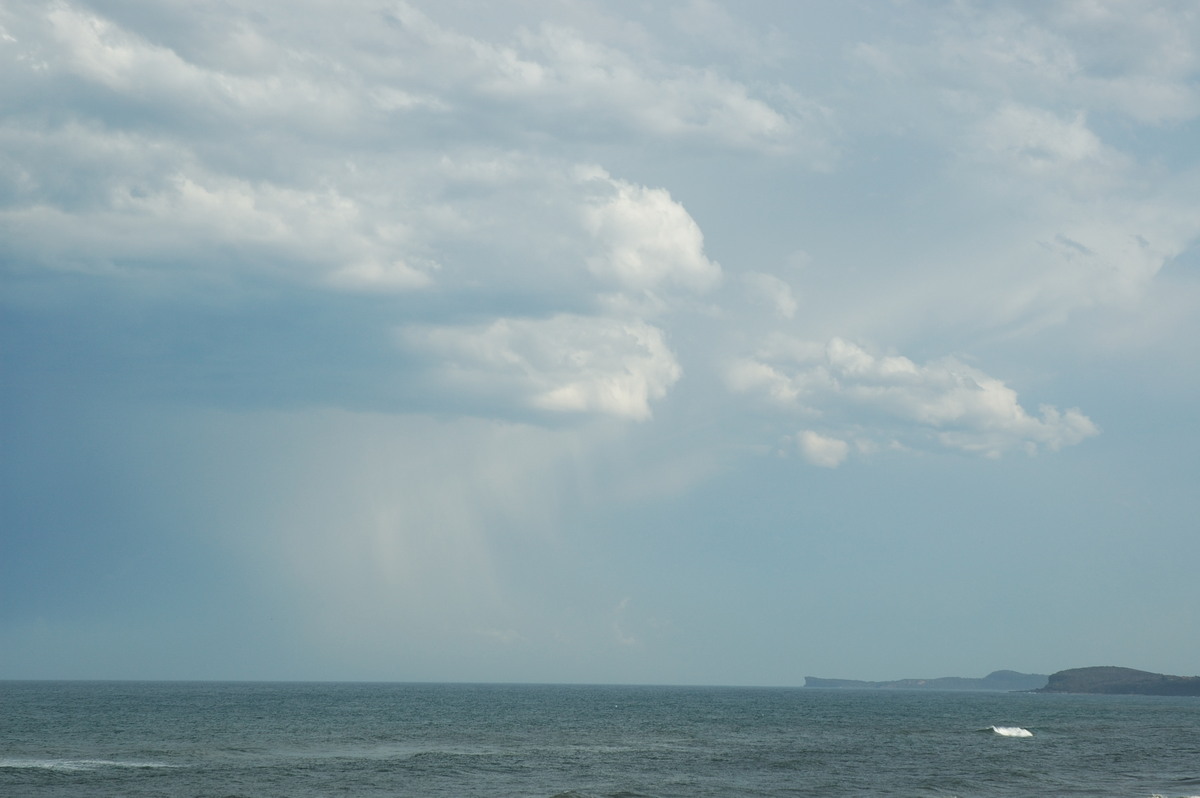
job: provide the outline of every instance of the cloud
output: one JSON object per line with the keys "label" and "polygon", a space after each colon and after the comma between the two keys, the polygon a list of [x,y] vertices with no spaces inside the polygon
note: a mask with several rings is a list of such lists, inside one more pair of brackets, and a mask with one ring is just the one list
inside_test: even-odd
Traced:
{"label": "cloud", "polygon": [[1032,171],[1060,168],[1077,162],[1098,159],[1104,152],[1099,138],[1088,128],[1083,113],[1078,113],[1066,121],[1044,110],[1010,104],[998,110],[984,122],[982,131],[983,145],[992,152],[1010,159],[1018,165]]}
{"label": "cloud", "polygon": [[776,317],[782,319],[793,319],[799,307],[791,285],[776,275],[760,272],[749,272],[740,276],[753,303],[769,308]]}
{"label": "cloud", "polygon": [[613,282],[626,291],[654,293],[664,287],[679,288],[699,293],[715,288],[721,276],[720,267],[704,255],[701,229],[681,206],[664,189],[650,189],[618,180],[606,179],[616,194],[594,203],[583,211],[588,231],[602,244],[603,253],[589,258],[588,265],[594,275]]}
{"label": "cloud", "polygon": [[[341,84],[317,63],[254,29],[247,14],[233,7],[227,19],[215,24],[209,20],[195,23],[223,29],[219,35],[191,39],[189,52],[182,52],[79,5],[58,0],[26,16],[25,66],[35,65],[30,56],[36,53],[36,81],[56,83],[64,74],[80,78],[100,93],[101,102],[121,98],[170,130],[200,123],[223,136],[258,125],[275,130],[281,123],[309,133],[347,128],[377,107],[410,107],[421,104],[419,99],[384,89],[368,95]],[[116,109],[101,106],[95,109],[104,115]]]}
{"label": "cloud", "polygon": [[108,20],[58,1],[50,5],[46,16],[55,42],[60,46],[64,65],[73,72],[115,90],[124,91],[150,90],[155,92],[198,88],[203,79],[203,72],[187,63],[170,49],[155,46],[121,29]]}
{"label": "cloud", "polygon": [[[398,296],[420,291],[432,296],[412,322],[397,308],[394,323],[377,325],[380,340],[392,326],[416,363],[444,357],[425,371],[428,388],[449,387],[476,412],[505,416],[515,408],[556,416],[594,414],[644,421],[683,373],[662,329],[645,318],[671,310],[677,296],[711,292],[720,283],[721,266],[706,256],[700,227],[668,191],[613,177],[601,167],[513,147],[488,131],[449,138],[419,135],[432,116],[456,118],[468,132],[480,91],[517,102],[521,83],[537,84],[544,70],[509,48],[445,29],[406,3],[382,32],[364,30],[360,17],[322,45],[285,26],[271,39],[261,21],[246,13],[227,24],[241,32],[234,45],[200,36],[186,43],[61,1],[48,8],[28,5],[14,48],[45,56],[39,66],[17,58],[19,70],[46,91],[47,101],[75,107],[58,85],[67,76],[97,91],[98,99],[63,118],[13,116],[0,125],[0,226],[7,273],[34,283],[41,272],[101,277],[134,294],[168,296],[186,306],[200,287],[218,286],[234,295],[264,292],[275,297],[301,287],[320,305],[322,294]],[[579,60],[612,59],[602,83],[635,68],[622,54],[548,29],[522,45],[574,66],[553,79],[587,82]],[[460,72],[383,68],[394,63],[378,36],[416,37],[427,65],[463,55]],[[414,120],[419,132],[397,146],[377,147],[372,131],[388,115]],[[346,341],[355,351],[377,357],[378,341]],[[354,405],[350,388],[322,398],[339,406]],[[492,107],[495,117],[522,123],[522,114]],[[338,37],[363,38],[361,51]],[[629,72],[633,85],[651,86]]]}
{"label": "cloud", "polygon": [[[802,280],[777,276],[753,239],[724,231],[721,264],[682,200],[690,189],[616,175],[602,159],[629,146],[720,153],[739,169],[764,157],[804,171],[844,145],[831,121],[855,122],[855,98],[816,100],[784,62],[786,33],[739,27],[736,52],[770,40],[772,55],[740,69],[722,47],[660,48],[656,37],[687,28],[707,42],[730,15],[712,2],[691,3],[656,31],[652,15],[588,27],[581,22],[606,11],[580,7],[465,24],[438,5],[409,2],[339,11],[346,24],[323,26],[331,12],[313,3],[311,19],[259,16],[237,3],[190,34],[192,26],[60,2],[19,4],[4,15],[7,62],[21,79],[1,88],[20,108],[59,107],[70,114],[12,114],[0,127],[0,250],[26,279],[39,269],[124,280],[131,289],[167,285],[182,297],[200,281],[270,294],[295,289],[397,303],[369,305],[376,339],[349,343],[377,358],[381,394],[393,380],[455,398],[478,413],[532,412],[546,418],[601,416],[644,421],[687,372],[699,376],[721,369],[715,349],[770,328],[793,340],[874,339],[904,348],[888,321],[912,337],[1065,320],[1074,309],[1133,297],[1197,231],[1191,206],[1133,194],[1134,162],[1103,138],[1073,81],[1092,64],[1054,15],[990,13],[963,6],[934,31],[935,48],[879,39],[850,49],[889,66],[888,85],[927,79],[935,88],[909,86],[916,111],[934,109],[921,136],[947,146],[939,190],[954,192],[947,205],[968,204],[984,193],[1010,215],[1002,224],[979,207],[962,234],[906,254],[922,268],[902,268],[903,256],[863,257],[854,248],[874,219],[853,219],[807,274],[823,271],[839,289],[833,296]],[[742,356],[728,378],[812,418],[857,409],[928,427],[981,424],[971,412],[936,421],[870,395],[870,384],[825,389],[821,402],[804,393],[820,371],[811,363]],[[1053,449],[1064,420],[1013,416],[1009,436]],[[874,280],[845,279],[829,264],[861,259]],[[954,448],[1004,449],[1007,441],[976,443],[939,428]],[[401,367],[381,357],[393,329],[406,358]],[[748,212],[741,199],[726,199],[708,219]],[[1188,54],[1172,51],[1169,75],[1188,74]],[[998,246],[966,244],[976,231],[1007,239]],[[662,174],[686,187],[688,179],[665,158]],[[1062,88],[1058,94],[1038,93],[1031,74]],[[930,386],[936,369],[919,368]]]}
{"label": "cloud", "polygon": [[773,97],[755,94],[750,87],[713,69],[660,62],[643,53],[591,38],[568,24],[547,22],[521,29],[508,41],[489,41],[450,30],[412,3],[400,2],[387,15],[398,41],[438,67],[420,75],[396,63],[409,80],[423,83],[428,93],[501,102],[519,111],[534,126],[551,129],[564,125],[580,136],[617,131],[674,140],[694,141],[777,154],[803,152],[818,166],[830,157],[828,108],[788,93]]}
{"label": "cloud", "polygon": [[[918,338],[951,330],[960,335],[1026,340],[1095,307],[1137,307],[1163,266],[1188,249],[1200,233],[1195,169],[1181,133],[1200,112],[1200,49],[1195,46],[1199,17],[1168,1],[1137,6],[1125,3],[989,5],[965,2],[930,12],[926,35],[911,37],[880,32],[850,48],[849,56],[864,102],[837,108],[842,121],[854,115],[890,131],[884,160],[907,157],[917,166],[903,175],[903,186],[863,227],[885,231],[878,247],[846,243],[861,280],[837,297],[838,323],[831,323],[819,334],[888,341],[903,349],[899,336]],[[851,157],[874,159],[880,143],[870,138]],[[898,231],[888,213],[908,230]]]}
{"label": "cloud", "polygon": [[0,159],[9,175],[26,174],[8,182],[9,203],[0,208],[0,226],[8,232],[4,247],[19,253],[23,263],[56,270],[103,272],[127,277],[156,270],[160,279],[187,280],[201,273],[269,277],[287,282],[353,289],[407,290],[427,286],[438,265],[425,257],[406,225],[351,185],[296,185],[239,176],[211,169],[185,144],[132,131],[111,131],[100,125],[72,122],[53,129],[22,129],[12,122],[0,128],[0,138],[12,156]]}
{"label": "cloud", "polygon": [[[10,158],[0,165],[0,194],[9,196],[1,217],[9,248],[44,265],[85,271],[124,270],[132,263],[192,260],[208,267],[233,260],[261,274],[346,290],[394,292],[430,286],[442,264],[435,250],[466,232],[486,246],[511,233],[488,219],[511,221],[516,213],[541,213],[548,228],[560,227],[551,193],[568,193],[566,208],[583,207],[585,225],[604,253],[571,252],[622,290],[650,291],[666,284],[694,292],[712,288],[720,268],[703,256],[699,228],[665,190],[597,176],[591,190],[612,194],[585,199],[572,184],[573,163],[505,149],[496,125],[573,138],[578,114],[626,118],[633,127],[669,138],[686,130],[717,146],[756,134],[736,132],[746,125],[773,126],[783,118],[736,83],[710,73],[697,76],[589,41],[569,29],[546,27],[504,45],[446,29],[411,4],[397,3],[384,25],[365,26],[363,13],[352,13],[336,35],[315,43],[287,24],[273,26],[236,5],[218,25],[226,34],[181,40],[62,1],[50,5],[20,4],[7,18],[9,64],[20,79],[2,87],[13,107],[72,108],[62,115],[10,115],[2,132]],[[466,174],[470,164],[503,164],[500,187]],[[73,104],[69,88],[82,83],[94,97],[84,106]],[[407,42],[421,45],[402,60],[394,54]],[[415,131],[395,147],[397,128]],[[484,94],[502,104],[478,104]]]}
{"label": "cloud", "polygon": [[1062,411],[1044,404],[1036,417],[1021,407],[1016,392],[1000,381],[955,359],[947,358],[920,365],[903,356],[876,356],[854,343],[835,338],[823,347],[799,344],[735,362],[727,372],[727,383],[734,392],[758,397],[777,410],[819,421],[827,434],[808,430],[797,441],[805,458],[817,465],[836,466],[847,456],[848,446],[840,439],[852,435],[881,447],[897,441],[907,446],[942,448],[997,457],[1011,450],[1054,451],[1098,434],[1097,426],[1077,409]]}
{"label": "cloud", "polygon": [[1196,34],[1200,27],[1200,19],[1187,4],[1173,1],[1133,4],[1110,0],[1075,0],[1056,7],[1038,9],[1046,18],[1046,23],[1072,44],[1081,65],[1081,89],[1094,97],[1095,104],[1117,109],[1140,121],[1154,124],[1195,117],[1200,111],[1200,95],[1193,80],[1200,67],[1200,54]]}
{"label": "cloud", "polygon": [[554,413],[595,413],[633,420],[650,419],[652,401],[663,398],[682,372],[660,329],[640,321],[560,314],[546,319],[503,318],[482,327],[406,327],[400,331],[400,341],[406,346],[437,358],[436,377],[446,389]]}
{"label": "cloud", "polygon": [[846,442],[835,438],[824,436],[810,430],[804,430],[798,437],[798,445],[803,456],[810,463],[817,466],[828,468],[836,468],[844,462],[849,452],[849,447]]}
{"label": "cloud", "polygon": [[1140,122],[1153,124],[1195,117],[1200,111],[1200,95],[1193,80],[1200,64],[1196,34],[1200,21],[1194,13],[1183,12],[1173,1],[1140,3],[1083,1],[1054,4],[1033,4],[1020,8],[962,4],[941,21],[933,46],[926,51],[939,69],[954,74],[953,84],[993,92],[1006,90],[1046,104],[1089,107],[1124,114]]}

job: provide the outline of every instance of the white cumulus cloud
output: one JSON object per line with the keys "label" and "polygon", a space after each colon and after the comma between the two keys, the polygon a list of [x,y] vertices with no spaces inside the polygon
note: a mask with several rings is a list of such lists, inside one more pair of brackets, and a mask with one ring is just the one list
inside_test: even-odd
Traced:
{"label": "white cumulus cloud", "polygon": [[810,430],[804,430],[798,437],[797,443],[804,458],[811,464],[827,468],[836,468],[844,462],[849,452],[849,445],[844,441],[836,438],[825,436]]}
{"label": "white cumulus cloud", "polygon": [[546,319],[503,318],[481,327],[406,327],[400,334],[403,345],[439,357],[438,374],[450,389],[510,401],[520,406],[559,413],[591,413],[635,420],[649,419],[652,401],[663,398],[682,372],[660,329],[640,321],[560,314]]}
{"label": "white cumulus cloud", "polygon": [[796,347],[785,353],[746,358],[733,365],[726,374],[729,386],[736,392],[760,397],[775,409],[821,421],[825,433],[807,431],[798,440],[805,457],[818,465],[838,465],[849,451],[835,433],[853,434],[883,446],[898,440],[909,446],[933,446],[997,457],[1015,448],[1033,453],[1072,445],[1098,433],[1098,427],[1078,409],[1061,410],[1045,404],[1034,416],[1020,404],[1017,393],[1003,382],[951,357],[920,365],[903,356],[878,356],[851,342],[835,338],[823,347]]}
{"label": "white cumulus cloud", "polygon": [[663,189],[653,189],[610,178],[613,193],[585,209],[585,224],[601,247],[601,252],[588,260],[590,271],[602,279],[614,282],[623,289],[636,292],[654,292],[667,287],[703,292],[713,288],[721,278],[720,266],[705,256],[703,234],[688,212]]}

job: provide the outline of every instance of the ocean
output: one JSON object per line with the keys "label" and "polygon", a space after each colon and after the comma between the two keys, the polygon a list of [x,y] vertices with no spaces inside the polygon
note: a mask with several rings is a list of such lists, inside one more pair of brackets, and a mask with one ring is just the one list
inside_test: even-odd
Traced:
{"label": "ocean", "polygon": [[1200,796],[1200,698],[764,688],[332,683],[26,682],[0,682],[0,797],[15,798],[102,796],[177,798],[239,798],[353,796],[580,798],[651,798],[713,796],[918,796],[942,797],[1089,796],[1121,798]]}

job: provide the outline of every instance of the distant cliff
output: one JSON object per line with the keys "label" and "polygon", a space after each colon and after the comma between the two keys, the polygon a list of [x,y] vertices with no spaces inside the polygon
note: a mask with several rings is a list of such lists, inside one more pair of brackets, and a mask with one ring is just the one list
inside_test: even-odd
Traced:
{"label": "distant cliff", "polygon": [[1064,670],[1050,675],[1047,685],[1036,691],[1046,693],[1072,693],[1200,696],[1200,677],[1173,676],[1119,667],[1100,666]]}
{"label": "distant cliff", "polygon": [[1020,673],[1008,670],[1000,670],[981,678],[947,677],[928,679],[907,679],[879,682],[811,677],[805,677],[805,687],[831,689],[917,689],[983,691],[1031,691],[1046,687],[1049,678],[1045,675]]}

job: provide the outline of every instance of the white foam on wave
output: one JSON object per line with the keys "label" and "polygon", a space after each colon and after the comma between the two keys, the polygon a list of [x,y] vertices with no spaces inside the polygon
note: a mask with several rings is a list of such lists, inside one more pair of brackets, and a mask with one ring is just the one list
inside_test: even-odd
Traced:
{"label": "white foam on wave", "polygon": [[92,759],[34,759],[0,758],[0,769],[38,769],[64,771],[80,771],[95,770],[103,768],[167,768],[175,766],[164,763],[154,762],[102,760]]}
{"label": "white foam on wave", "polygon": [[992,726],[991,729],[995,734],[1002,736],[1023,738],[1032,737],[1033,733],[1027,729],[1017,726]]}

